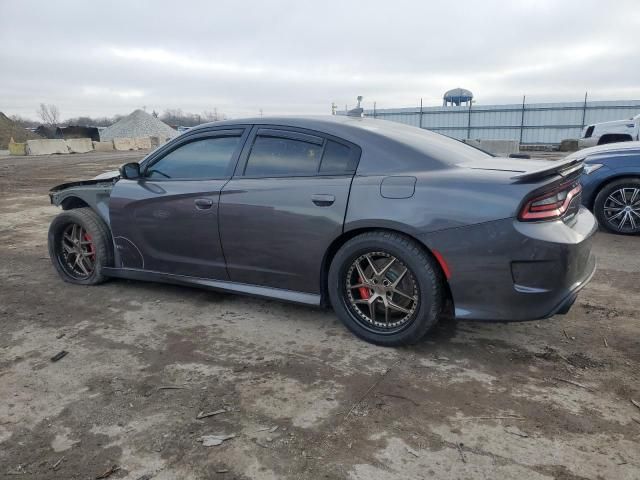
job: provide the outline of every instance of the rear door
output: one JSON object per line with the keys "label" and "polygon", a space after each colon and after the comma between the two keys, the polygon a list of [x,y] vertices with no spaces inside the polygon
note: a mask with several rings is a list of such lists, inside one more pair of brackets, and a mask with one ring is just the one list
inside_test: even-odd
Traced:
{"label": "rear door", "polygon": [[184,137],[150,159],[142,168],[142,178],[134,180],[121,179],[115,185],[110,196],[110,221],[119,261],[122,267],[189,276],[224,280],[228,279],[218,231],[218,205],[221,188],[230,179],[249,129],[234,128],[207,132]]}
{"label": "rear door", "polygon": [[231,281],[316,294],[320,293],[320,274],[323,257],[330,244],[342,231],[351,182],[360,156],[360,148],[340,139],[304,130],[267,126],[256,126],[252,131],[231,181],[224,186],[220,201],[220,234]]}

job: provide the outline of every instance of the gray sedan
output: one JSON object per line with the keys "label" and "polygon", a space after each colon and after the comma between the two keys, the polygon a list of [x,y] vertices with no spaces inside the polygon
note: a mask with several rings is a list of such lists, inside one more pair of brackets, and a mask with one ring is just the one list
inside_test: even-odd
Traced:
{"label": "gray sedan", "polygon": [[582,162],[570,159],[558,162],[497,158],[444,136],[397,123],[350,117],[306,117],[298,118],[260,118],[212,123],[195,127],[156,150],[139,163],[126,164],[117,172],[92,180],[60,185],[50,191],[51,202],[64,210],[53,220],[49,232],[49,252],[54,266],[66,282],[94,285],[112,277],[175,283],[317,305],[331,305],[344,324],[359,337],[384,346],[418,342],[446,312],[460,319],[512,321],[538,319],[567,311],[596,268],[590,242],[597,226],[592,214],[580,205]]}

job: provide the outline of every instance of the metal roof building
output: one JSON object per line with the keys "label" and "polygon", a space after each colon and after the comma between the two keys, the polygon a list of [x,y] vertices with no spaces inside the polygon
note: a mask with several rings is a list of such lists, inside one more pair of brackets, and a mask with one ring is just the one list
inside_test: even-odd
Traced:
{"label": "metal roof building", "polygon": [[602,101],[576,102],[487,105],[470,104],[466,106],[419,107],[364,110],[365,116],[400,122],[424,128],[458,139],[490,139],[517,140],[524,144],[559,144],[563,139],[579,138],[584,126],[600,122],[630,118],[640,113],[640,100],[617,100],[615,101]]}

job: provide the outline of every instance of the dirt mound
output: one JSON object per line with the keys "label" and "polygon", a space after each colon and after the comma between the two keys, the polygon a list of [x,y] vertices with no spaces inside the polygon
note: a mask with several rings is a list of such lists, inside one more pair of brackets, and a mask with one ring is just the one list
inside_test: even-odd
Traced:
{"label": "dirt mound", "polygon": [[177,136],[178,132],[160,120],[147,113],[142,110],[136,110],[129,115],[123,118],[114,124],[100,132],[100,137],[101,141],[110,140],[114,138],[123,138],[158,137],[164,141],[169,138]]}
{"label": "dirt mound", "polygon": [[23,142],[29,139],[37,139],[41,137],[25,129],[14,122],[1,112],[0,113],[0,150],[8,149],[8,145],[12,137],[15,142]]}

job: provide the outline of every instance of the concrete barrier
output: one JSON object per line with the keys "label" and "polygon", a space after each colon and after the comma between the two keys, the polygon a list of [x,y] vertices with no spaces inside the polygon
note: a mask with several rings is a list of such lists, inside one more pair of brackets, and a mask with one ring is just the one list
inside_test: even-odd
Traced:
{"label": "concrete barrier", "polygon": [[134,138],[129,138],[123,137],[121,138],[114,138],[113,143],[114,149],[120,151],[137,150]]}
{"label": "concrete barrier", "polygon": [[564,152],[571,152],[576,151],[579,149],[578,140],[576,139],[564,139],[566,140],[562,140],[559,147],[559,151]]}
{"label": "concrete barrier", "polygon": [[135,138],[135,144],[138,149],[145,150],[150,150],[152,147],[151,143],[151,139],[148,137],[137,137],[139,138]]}
{"label": "concrete barrier", "polygon": [[113,141],[93,141],[93,149],[96,151],[102,151],[100,152],[108,151],[112,151],[114,150]]}
{"label": "concrete barrier", "polygon": [[74,139],[66,139],[65,141],[67,146],[70,153],[86,153],[93,150],[93,146],[92,142],[90,138],[78,138]]}
{"label": "concrete barrier", "polygon": [[151,136],[150,139],[152,148],[155,148],[168,142],[172,138],[167,137]]}
{"label": "concrete barrier", "polygon": [[67,154],[68,152],[67,145],[63,139],[44,139],[40,140],[26,140],[26,153],[29,155]]}
{"label": "concrete barrier", "polygon": [[17,143],[13,141],[13,139],[12,138],[9,144],[8,143],[9,154],[11,155],[15,155],[22,156],[26,155],[26,143]]}
{"label": "concrete barrier", "polygon": [[499,156],[507,156],[513,153],[518,153],[520,146],[518,140],[503,140],[481,139],[465,139],[463,142]]}

